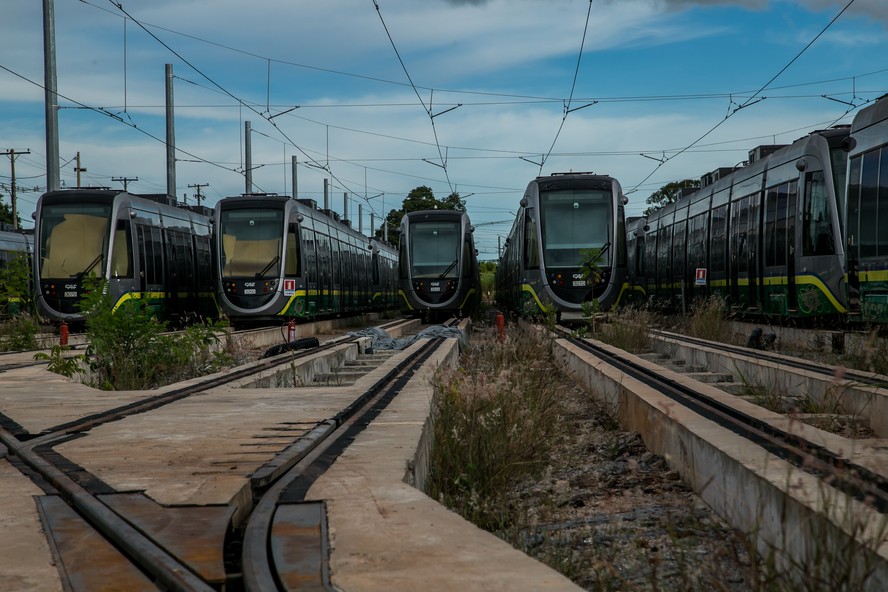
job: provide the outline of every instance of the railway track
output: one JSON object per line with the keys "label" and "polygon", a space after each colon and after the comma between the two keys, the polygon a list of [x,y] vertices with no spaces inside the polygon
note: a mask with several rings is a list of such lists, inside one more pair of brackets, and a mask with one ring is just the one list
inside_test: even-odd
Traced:
{"label": "railway track", "polygon": [[[258,450],[238,453],[220,472],[237,470],[249,458],[253,463],[228,503],[166,503],[151,498],[144,488],[122,486],[109,471],[102,471],[102,459],[93,464],[90,447],[78,455],[70,453],[98,433],[113,431],[123,424],[134,424],[188,405],[210,415],[214,393],[234,391],[228,385],[249,381],[248,377],[315,362],[346,348],[358,348],[355,337],[342,337],[309,351],[292,352],[135,401],[32,432],[8,418],[0,429],[0,451],[44,491],[37,503],[67,590],[100,590],[110,582],[130,590],[294,589],[309,580],[322,589],[324,584],[323,503],[301,503],[309,486],[385,407],[443,340],[423,340],[374,373],[371,383],[338,390],[335,406],[321,412],[305,412],[305,417],[261,427],[247,442]],[[115,439],[117,456],[127,456],[127,447],[150,446],[149,441]]]}
{"label": "railway track", "polygon": [[[888,377],[877,374],[824,364],[794,357],[696,338],[664,331],[651,331],[655,351],[685,363],[688,367],[700,367],[712,372],[730,374],[736,382],[743,383],[747,389],[771,393],[771,397],[763,397],[772,407],[792,411],[801,398],[810,407],[827,411],[831,414],[845,416],[843,421],[866,425],[876,437],[888,437]],[[797,418],[805,419],[804,415],[795,414]]]}
{"label": "railway track", "polygon": [[[802,570],[814,565],[844,565],[859,578],[862,590],[879,590],[888,579],[888,558],[882,546],[888,532],[888,479],[879,445],[859,444],[824,432],[786,416],[760,408],[737,396],[600,342],[573,339],[565,330],[558,341],[564,366],[612,408],[627,428],[637,430],[650,450],[663,456],[716,512],[738,530],[754,535],[760,554]],[[717,373],[727,366],[747,364],[750,350],[726,348],[717,354],[722,361]],[[800,372],[812,374],[816,369],[803,361],[793,364],[783,359],[760,362],[775,373],[794,366]],[[701,351],[713,356],[714,345],[698,342],[694,364],[701,364]],[[836,381],[828,367],[817,368],[817,381]],[[680,337],[669,334],[666,349],[674,349]]]}

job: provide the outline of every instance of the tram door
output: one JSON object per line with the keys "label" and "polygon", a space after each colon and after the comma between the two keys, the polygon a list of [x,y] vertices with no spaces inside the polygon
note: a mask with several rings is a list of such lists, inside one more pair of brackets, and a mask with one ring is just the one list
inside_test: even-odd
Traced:
{"label": "tram door", "polygon": [[787,271],[787,287],[788,293],[787,304],[788,312],[795,313],[798,309],[798,296],[796,282],[797,235],[796,230],[798,206],[798,180],[793,180],[789,185],[786,220]]}
{"label": "tram door", "polygon": [[730,291],[732,304],[743,308],[746,304],[746,292],[741,291],[740,285],[746,282],[749,270],[748,235],[749,197],[744,197],[732,203],[730,242]]}
{"label": "tram door", "polygon": [[[846,238],[848,299],[849,311],[850,315],[861,315],[859,264],[861,253],[861,188],[861,169],[863,157],[858,156],[851,159],[848,180],[847,203],[847,223]],[[867,154],[867,160],[873,160],[871,156]],[[810,180],[807,184],[813,184],[815,180]],[[872,170],[873,166],[867,166],[867,169]],[[874,156],[879,152],[872,152]],[[868,165],[875,164],[867,162]]]}
{"label": "tram door", "polygon": [[793,260],[795,235],[795,219],[797,180],[768,188],[765,193],[763,235],[763,247],[764,276],[771,279],[770,285],[763,285],[765,295],[762,301],[763,308],[768,312],[780,314],[796,309],[795,302],[795,268]]}
{"label": "tram door", "polygon": [[762,193],[757,193],[749,197],[748,244],[749,249],[748,256],[749,276],[748,289],[748,308],[756,309],[760,306],[759,289],[761,282],[762,267],[759,258],[763,249],[761,248],[762,238],[761,233]]}

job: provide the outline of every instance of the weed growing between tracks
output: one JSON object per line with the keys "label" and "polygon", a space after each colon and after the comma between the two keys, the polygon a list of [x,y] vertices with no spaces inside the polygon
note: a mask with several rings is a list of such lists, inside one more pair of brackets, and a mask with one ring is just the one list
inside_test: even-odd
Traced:
{"label": "weed growing between tracks", "polygon": [[507,503],[509,489],[521,480],[538,475],[546,464],[554,442],[563,435],[560,422],[562,410],[559,394],[560,379],[552,370],[551,341],[543,338],[529,325],[522,323],[510,328],[510,337],[500,344],[494,330],[477,330],[473,335],[470,347],[462,354],[459,369],[437,375],[433,419],[435,430],[432,469],[428,485],[429,494],[480,526],[493,531],[508,528],[514,520]]}
{"label": "weed growing between tracks", "polygon": [[24,351],[38,349],[38,344],[37,335],[43,330],[37,318],[26,313],[20,313],[4,321],[0,322],[0,351]]}
{"label": "weed growing between tracks", "polygon": [[517,548],[544,562],[588,590],[747,592],[768,590],[748,584],[757,578],[749,540],[731,531],[685,486],[664,459],[647,451],[638,434],[623,431],[604,407],[557,370],[552,362],[552,339],[524,324],[508,325],[506,342],[499,344],[494,329],[476,329],[458,370],[437,376],[433,416],[435,435],[428,493],[478,525],[493,532]]}
{"label": "weed growing between tracks", "polygon": [[[111,298],[98,286],[84,299],[83,308],[86,313],[86,332],[89,342],[86,354],[64,360],[60,349],[54,348],[50,360],[50,368],[71,377],[82,369],[80,363],[88,367],[88,383],[104,390],[144,390],[215,372],[235,364],[239,355],[236,346],[229,337],[218,337],[226,329],[223,323],[192,324],[185,331],[173,334],[167,332],[167,326],[155,318],[151,310],[140,301],[130,300],[123,303],[113,312]],[[77,360],[78,365],[73,365],[70,360]]]}

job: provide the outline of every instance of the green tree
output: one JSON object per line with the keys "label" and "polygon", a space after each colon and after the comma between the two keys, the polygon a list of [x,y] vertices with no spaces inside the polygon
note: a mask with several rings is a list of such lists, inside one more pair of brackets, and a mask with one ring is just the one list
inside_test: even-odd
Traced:
{"label": "green tree", "polygon": [[[0,202],[0,223],[4,224],[13,225],[13,215],[11,205],[4,203]],[[19,228],[21,225],[21,220],[19,217],[17,221]],[[4,198],[4,195],[0,194],[0,199]]]}
{"label": "green tree", "polygon": [[[438,209],[443,210],[449,210],[466,211],[465,200],[461,199],[458,192],[453,192],[446,198],[442,200],[435,198],[432,189],[426,186],[419,186],[410,191],[403,201],[401,209],[389,211],[386,217],[386,223],[388,227],[389,241],[395,245],[399,244],[400,227],[403,216],[407,213],[417,211]],[[375,234],[379,239],[383,236],[381,229]]]}
{"label": "green tree", "polygon": [[22,252],[13,258],[0,265],[0,310],[7,314],[16,314],[20,312],[34,313],[34,301],[31,286],[31,271],[28,257]]}
{"label": "green tree", "polygon": [[670,203],[677,201],[683,194],[683,190],[689,188],[700,188],[700,181],[697,179],[687,179],[680,181],[676,181],[668,183],[653,193],[647,198],[646,203],[650,205],[644,212],[645,217]]}
{"label": "green tree", "polygon": [[495,298],[495,274],[497,266],[497,261],[479,261],[479,267],[482,291],[482,296],[485,301],[489,299],[492,302]]}

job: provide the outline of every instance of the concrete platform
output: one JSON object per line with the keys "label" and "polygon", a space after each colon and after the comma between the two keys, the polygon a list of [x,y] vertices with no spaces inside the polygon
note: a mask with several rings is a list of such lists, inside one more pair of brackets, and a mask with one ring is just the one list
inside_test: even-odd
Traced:
{"label": "concrete platform", "polygon": [[[22,592],[62,592],[62,585],[47,540],[43,533],[34,496],[43,494],[35,485],[4,458],[0,458],[0,590]],[[1,444],[0,452],[6,452]]]}
{"label": "concrete platform", "polygon": [[[755,536],[760,554],[791,573],[794,569],[818,570],[847,569],[860,591],[877,592],[888,589],[888,541],[885,519],[875,509],[824,484],[817,477],[790,464],[744,438],[678,404],[648,386],[628,376],[565,340],[556,340],[556,354],[566,371],[608,405],[626,428],[640,433],[647,448],[663,457],[716,513],[736,529]],[[766,410],[728,394],[712,385],[693,384],[707,397],[734,406],[747,415],[778,426],[878,471],[886,472],[883,443],[874,441],[872,447],[830,434],[793,419]],[[623,351],[619,355],[650,367],[674,381],[691,385],[691,379],[654,365]],[[854,540],[865,542],[866,549],[850,542]]]}
{"label": "concrete platform", "polygon": [[[331,550],[330,564],[332,585],[343,591],[435,590],[440,591],[486,590],[499,591],[581,590],[566,577],[515,549],[501,539],[476,527],[431,499],[410,483],[423,486],[428,470],[429,411],[433,393],[428,370],[424,376],[417,376],[361,435],[308,492],[306,500],[326,500]],[[440,352],[430,366],[455,363],[456,341],[451,342],[449,351]]]}
{"label": "concrete platform", "polygon": [[[459,344],[452,338],[313,486],[308,498],[326,500],[330,529],[332,582],[339,590],[579,590],[570,580],[469,523],[420,491],[428,475],[429,417],[432,389],[429,378],[438,365],[455,363]],[[151,411],[103,425],[53,447],[59,453],[119,492],[144,492],[149,499],[167,506],[231,506],[236,511],[251,506],[249,476],[320,421],[327,420],[422,343],[403,351],[392,354],[382,365],[359,377],[354,385],[341,387],[261,388],[255,384],[231,384],[183,399]],[[41,493],[26,477],[0,459],[0,590],[57,591],[62,587],[32,497]],[[0,411],[32,433],[161,392],[103,392],[78,384],[40,368],[25,368],[0,375]],[[344,360],[356,358],[351,345],[336,354]],[[317,371],[326,363],[306,360],[309,373]]]}

